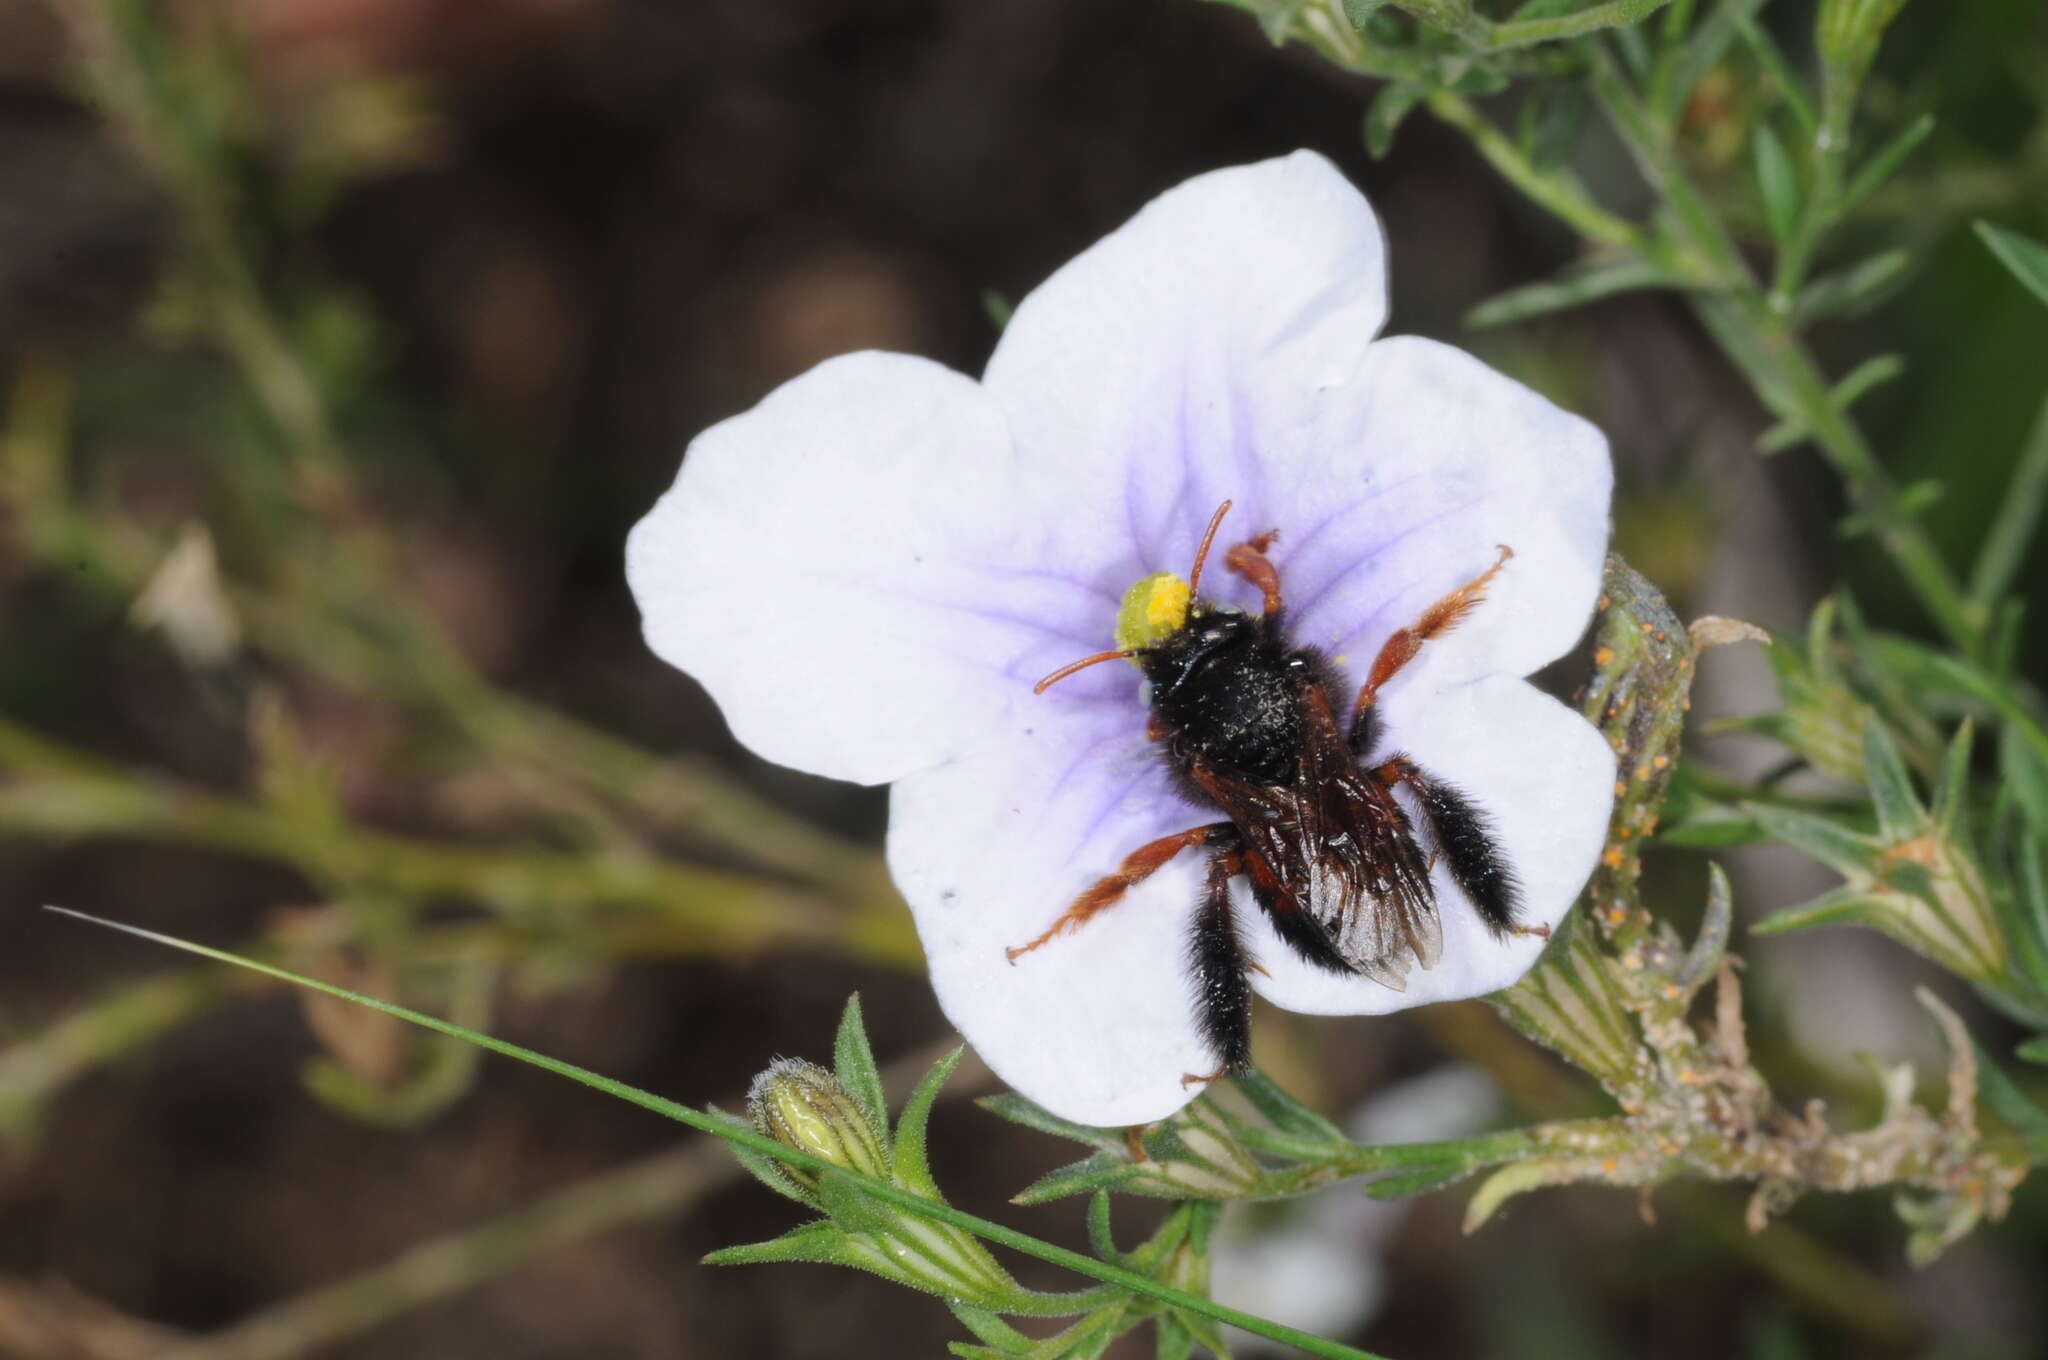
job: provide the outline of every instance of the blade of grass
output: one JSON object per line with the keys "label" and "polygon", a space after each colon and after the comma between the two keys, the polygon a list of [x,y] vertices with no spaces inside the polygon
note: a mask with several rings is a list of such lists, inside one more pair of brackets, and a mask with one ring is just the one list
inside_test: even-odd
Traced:
{"label": "blade of grass", "polygon": [[718,1120],[703,1111],[647,1092],[603,1075],[438,1018],[266,964],[153,931],[61,907],[47,905],[46,910],[217,961],[232,964],[358,1004],[532,1065],[728,1142],[817,1173],[832,1171],[858,1182],[867,1197],[915,1215],[951,1225],[1002,1246],[1200,1316],[1209,1317],[1327,1360],[1385,1360],[1372,1354],[1290,1328],[1055,1245],[829,1163],[825,1159]]}

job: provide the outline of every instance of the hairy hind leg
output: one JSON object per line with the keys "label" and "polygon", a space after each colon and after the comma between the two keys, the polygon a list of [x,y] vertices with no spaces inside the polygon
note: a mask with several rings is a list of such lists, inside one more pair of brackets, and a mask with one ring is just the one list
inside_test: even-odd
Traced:
{"label": "hairy hind leg", "polygon": [[1353,748],[1363,753],[1370,750],[1370,737],[1376,735],[1376,718],[1370,716],[1380,688],[1419,653],[1425,642],[1450,632],[1484,597],[1486,588],[1514,555],[1511,548],[1501,544],[1495,565],[1434,603],[1410,626],[1397,630],[1382,646],[1357,697],[1353,715],[1351,738]]}
{"label": "hairy hind leg", "polygon": [[1187,958],[1196,983],[1196,1022],[1220,1065],[1207,1074],[1183,1074],[1182,1085],[1206,1083],[1249,1067],[1251,996],[1248,972],[1258,966],[1249,956],[1240,937],[1228,890],[1229,880],[1242,869],[1241,856],[1216,851],[1210,855],[1203,895],[1191,923]]}
{"label": "hairy hind leg", "polygon": [[1130,890],[1163,867],[1182,850],[1210,843],[1221,843],[1237,834],[1235,826],[1228,821],[1194,828],[1150,842],[1127,855],[1115,872],[1101,879],[1083,892],[1049,928],[1025,945],[1005,949],[1007,959],[1014,965],[1017,958],[1042,946],[1058,936],[1078,929],[1096,914],[1116,904]]}
{"label": "hairy hind leg", "polygon": [[1549,936],[1548,926],[1522,926],[1517,920],[1522,891],[1517,876],[1501,848],[1489,818],[1456,787],[1422,769],[1406,756],[1396,754],[1378,767],[1376,774],[1388,786],[1404,783],[1415,793],[1429,836],[1452,877],[1496,939],[1510,934]]}

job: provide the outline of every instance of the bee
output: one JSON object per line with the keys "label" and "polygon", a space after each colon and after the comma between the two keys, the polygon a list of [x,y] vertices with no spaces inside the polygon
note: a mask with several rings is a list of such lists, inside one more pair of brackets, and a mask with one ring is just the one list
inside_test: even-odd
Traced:
{"label": "bee", "polygon": [[1229,890],[1239,876],[1281,940],[1311,966],[1405,990],[1409,967],[1431,968],[1440,958],[1444,935],[1431,874],[1439,859],[1493,936],[1549,933],[1519,924],[1520,887],[1486,816],[1464,793],[1399,752],[1383,753],[1379,690],[1432,640],[1452,630],[1477,604],[1514,553],[1503,544],[1494,563],[1386,640],[1354,697],[1327,657],[1290,639],[1277,568],[1267,554],[1278,532],[1266,531],[1227,550],[1223,565],[1261,592],[1263,609],[1256,615],[1200,597],[1203,569],[1230,502],[1226,500],[1210,521],[1186,581],[1162,572],[1132,586],[1119,610],[1114,649],[1070,663],[1037,682],[1036,694],[1089,665],[1126,658],[1143,670],[1149,707],[1148,729],[1185,800],[1224,817],[1140,846],[1085,891],[1037,938],[1006,951],[1011,962],[1082,926],[1184,851],[1206,852],[1206,875],[1187,943],[1197,1025],[1219,1063],[1210,1073],[1183,1075],[1183,1084],[1207,1083],[1249,1065],[1250,971],[1265,972],[1245,946]]}

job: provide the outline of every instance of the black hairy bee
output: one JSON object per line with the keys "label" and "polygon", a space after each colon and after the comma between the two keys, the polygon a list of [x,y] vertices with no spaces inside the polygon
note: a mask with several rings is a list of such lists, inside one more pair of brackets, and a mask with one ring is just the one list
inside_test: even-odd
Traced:
{"label": "black hairy bee", "polygon": [[1198,593],[1203,566],[1230,502],[1213,516],[1186,583],[1165,573],[1142,580],[1127,593],[1117,624],[1118,649],[1075,661],[1039,682],[1037,693],[1084,667],[1115,659],[1132,659],[1149,681],[1149,736],[1159,743],[1183,796],[1226,817],[1143,845],[1087,890],[1039,937],[1007,952],[1011,961],[1078,927],[1186,849],[1207,851],[1207,876],[1188,937],[1197,1021],[1219,1062],[1213,1073],[1185,1075],[1184,1082],[1211,1081],[1249,1062],[1250,958],[1233,911],[1228,884],[1241,874],[1281,939],[1311,965],[1403,990],[1410,964],[1430,969],[1441,955],[1442,929],[1430,872],[1439,857],[1494,936],[1530,932],[1517,922],[1520,889],[1485,816],[1462,792],[1400,753],[1380,754],[1379,689],[1429,641],[1451,630],[1476,604],[1513,553],[1505,545],[1493,566],[1440,600],[1384,644],[1342,721],[1338,672],[1318,651],[1289,641],[1277,570],[1266,554],[1278,533],[1269,531],[1229,549],[1223,564],[1262,592],[1259,615],[1205,601]]}

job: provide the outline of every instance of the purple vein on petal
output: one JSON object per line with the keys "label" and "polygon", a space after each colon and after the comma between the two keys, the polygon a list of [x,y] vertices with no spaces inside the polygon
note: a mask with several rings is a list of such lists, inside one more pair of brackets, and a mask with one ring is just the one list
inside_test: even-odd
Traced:
{"label": "purple vein on petal", "polygon": [[1277,564],[1283,573],[1325,533],[1338,522],[1355,513],[1370,508],[1402,488],[1421,479],[1421,474],[1413,474],[1393,481],[1380,483],[1369,488],[1370,493],[1361,499],[1347,503],[1331,511],[1304,532],[1284,534],[1280,541],[1281,556]]}
{"label": "purple vein on petal", "polygon": [[1113,611],[1120,597],[1109,588],[1092,583],[1062,571],[1048,568],[1018,567],[1000,564],[966,563],[969,569],[993,576],[1014,580],[1041,580],[1068,586],[1105,602]]}
{"label": "purple vein on petal", "polygon": [[[1447,520],[1471,510],[1483,502],[1484,497],[1479,497],[1448,508],[1424,519],[1410,524],[1358,554],[1349,565],[1334,573],[1307,601],[1292,607],[1293,616],[1298,619],[1305,618],[1333,591],[1360,569],[1370,567],[1386,552],[1411,537]],[[1338,646],[1346,645],[1363,631],[1363,625],[1346,633]]]}
{"label": "purple vein on petal", "polygon": [[1071,865],[1077,857],[1081,847],[1088,843],[1104,824],[1130,797],[1133,792],[1155,775],[1153,770],[1141,770],[1125,782],[1112,798],[1106,799],[1099,805],[1095,815],[1074,839],[1063,865]]}

